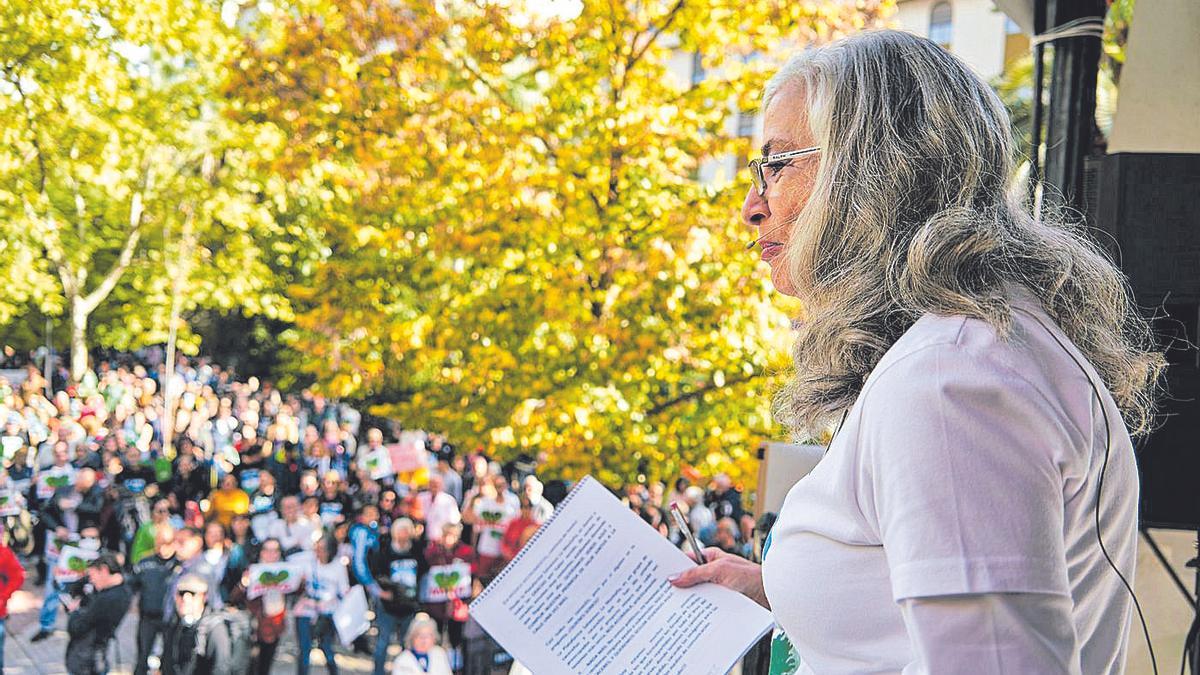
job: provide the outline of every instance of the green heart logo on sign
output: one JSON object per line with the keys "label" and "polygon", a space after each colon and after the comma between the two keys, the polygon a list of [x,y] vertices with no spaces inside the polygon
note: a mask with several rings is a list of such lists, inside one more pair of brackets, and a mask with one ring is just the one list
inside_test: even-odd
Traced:
{"label": "green heart logo on sign", "polygon": [[485,511],[480,514],[484,521],[490,524],[497,524],[502,518],[504,513],[497,511]]}
{"label": "green heart logo on sign", "polygon": [[439,572],[434,575],[436,584],[441,590],[450,591],[456,587],[461,578],[460,571],[448,572],[450,573]]}
{"label": "green heart logo on sign", "polygon": [[278,570],[276,571],[264,571],[259,576],[259,581],[262,585],[267,586],[277,585],[282,583],[290,577],[288,570]]}
{"label": "green heart logo on sign", "polygon": [[85,572],[88,562],[81,558],[74,556],[68,557],[67,568],[73,572]]}
{"label": "green heart logo on sign", "polygon": [[50,476],[46,478],[46,482],[47,486],[57,488],[66,486],[69,482],[69,476],[65,475],[61,475],[57,476]]}

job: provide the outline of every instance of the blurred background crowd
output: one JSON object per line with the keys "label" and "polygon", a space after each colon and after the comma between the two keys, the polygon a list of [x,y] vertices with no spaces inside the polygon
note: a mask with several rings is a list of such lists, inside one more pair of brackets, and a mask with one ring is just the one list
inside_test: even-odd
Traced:
{"label": "blurred background crowd", "polygon": [[[312,649],[322,650],[329,672],[337,672],[338,652],[360,651],[373,659],[375,673],[519,671],[471,619],[468,604],[520,550],[571,487],[538,475],[543,457],[523,455],[503,464],[434,433],[405,429],[399,420],[367,420],[350,406],[308,392],[282,392],[263,380],[239,377],[209,360],[180,358],[169,375],[159,351],[151,350],[103,360],[76,385],[56,371],[49,382],[34,368],[10,369],[0,383],[3,471],[0,475],[0,508],[8,544],[43,595],[35,642],[50,637],[65,619],[69,642],[64,658],[70,672],[104,672],[111,641],[122,619],[138,622],[135,672],[270,672],[280,640],[289,630],[299,647],[297,673],[308,673]],[[719,474],[704,483],[694,475],[673,482],[609,486],[650,525],[680,545],[682,537],[666,510],[678,502],[700,540],[728,552],[752,556],[756,525],[728,476]],[[369,624],[344,626],[350,616],[368,616]]]}

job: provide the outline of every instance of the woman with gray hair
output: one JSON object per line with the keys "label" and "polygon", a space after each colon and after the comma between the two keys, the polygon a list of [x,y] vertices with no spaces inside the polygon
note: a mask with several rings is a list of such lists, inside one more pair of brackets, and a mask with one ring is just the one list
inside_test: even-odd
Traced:
{"label": "woman with gray hair", "polygon": [[1145,433],[1152,419],[1154,391],[1164,365],[1121,274],[1095,244],[1065,224],[1033,218],[1012,191],[1014,149],[1007,114],[991,89],[954,57],[929,40],[896,31],[867,32],[792,57],[766,87],[763,158],[750,163],[755,183],[742,208],[778,291],[802,299],[805,313],[795,324],[795,375],[776,400],[778,413],[800,438],[838,422],[828,453],[811,474],[792,487],[773,528],[762,566],[707,548],[705,563],[674,578],[679,587],[712,581],[736,589],[769,608],[800,653],[802,673],[1106,673],[1123,671],[1134,598],[1130,589],[1136,555],[1138,483],[1130,432]]}
{"label": "woman with gray hair", "polygon": [[439,633],[437,624],[428,614],[419,613],[413,619],[406,634],[405,641],[406,649],[393,662],[392,675],[453,675],[448,652],[439,643]]}

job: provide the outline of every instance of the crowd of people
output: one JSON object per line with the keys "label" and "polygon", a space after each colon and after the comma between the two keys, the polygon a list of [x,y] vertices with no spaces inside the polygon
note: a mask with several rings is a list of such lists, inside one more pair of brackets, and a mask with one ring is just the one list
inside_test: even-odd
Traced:
{"label": "crowd of people", "polygon": [[[170,378],[159,361],[140,355],[103,361],[79,383],[46,382],[32,366],[12,383],[0,378],[0,443],[5,466],[0,476],[0,509],[6,537],[44,590],[36,642],[53,635],[61,612],[68,614],[66,664],[71,673],[106,673],[109,642],[136,602],[136,673],[269,672],[284,633],[295,631],[297,673],[309,673],[312,649],[323,651],[327,672],[337,673],[338,651],[353,649],[373,657],[374,673],[468,673],[471,639],[482,632],[470,619],[468,605],[550,516],[567,486],[556,480],[548,491],[537,474],[539,459],[525,456],[502,465],[481,451],[461,452],[443,437],[383,424],[367,427],[357,410],[312,393],[287,394],[255,378],[242,379],[203,359],[181,359]],[[702,542],[749,557],[756,525],[727,476],[717,476],[708,491],[681,477],[668,495],[662,483],[625,486],[619,493],[632,510],[679,545],[683,538],[667,516],[666,505],[678,501]],[[359,593],[370,608],[371,626],[347,633],[337,615]],[[0,546],[0,614],[9,595],[23,582],[21,565],[6,565],[6,548]],[[388,650],[398,638],[403,650],[393,659]]]}

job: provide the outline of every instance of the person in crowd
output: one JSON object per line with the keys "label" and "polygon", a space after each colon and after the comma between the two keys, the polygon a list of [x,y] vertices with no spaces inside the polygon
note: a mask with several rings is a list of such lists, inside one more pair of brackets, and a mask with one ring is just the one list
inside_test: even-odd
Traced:
{"label": "person in crowd", "polygon": [[374,651],[374,675],[385,675],[388,649],[396,633],[405,636],[410,623],[420,608],[419,597],[420,582],[427,568],[422,544],[419,540],[416,526],[408,518],[399,518],[393,522],[387,535],[369,557],[369,569],[375,584],[379,587],[375,612],[377,635]]}
{"label": "person in crowd", "polygon": [[307,675],[310,668],[311,649],[315,640],[325,657],[328,672],[335,675],[339,672],[335,656],[336,631],[333,625],[332,616],[341,600],[349,590],[349,581],[345,565],[337,558],[337,541],[328,535],[318,541],[315,549],[316,561],[306,579],[304,596],[298,601],[295,608],[297,640],[299,644],[298,675]]}
{"label": "person in crowd", "polygon": [[686,491],[687,516],[689,525],[700,541],[706,544],[710,544],[715,533],[716,518],[711,509],[704,504],[704,491],[698,486],[689,486]]}
{"label": "person in crowd", "polygon": [[[230,604],[237,606],[246,606],[254,620],[254,637],[255,643],[254,672],[258,675],[269,675],[280,640],[285,630],[288,604],[303,592],[303,585],[299,590],[286,595],[279,590],[269,588],[256,598],[247,597],[247,589],[250,583],[249,570],[243,572],[239,582],[230,593]],[[283,549],[279,540],[270,537],[263,541],[258,551],[257,563],[277,563],[283,560]]]}
{"label": "person in crowd", "polygon": [[528,495],[523,495],[520,499],[520,510],[518,516],[511,520],[506,526],[501,543],[501,553],[504,564],[508,563],[516,556],[526,539],[526,531],[531,528],[535,530],[543,521],[538,519],[535,513],[535,509]]}
{"label": "person in crowd", "polygon": [[302,502],[309,497],[313,497],[320,498],[321,488],[321,483],[315,471],[310,470],[306,470],[301,473],[299,481],[299,490],[298,494]]}
{"label": "person in crowd", "polygon": [[282,517],[272,523],[268,531],[268,537],[278,540],[283,548],[284,558],[303,551],[308,551],[312,549],[314,532],[318,532],[308,520],[301,518],[301,508],[299,499],[292,494],[283,498],[280,503]]}
{"label": "person in crowd", "polygon": [[160,498],[154,501],[151,508],[151,519],[140,525],[134,538],[129,561],[134,564],[147,557],[152,556],[156,548],[157,532],[164,526],[169,526],[171,514],[170,507],[170,499]]}
{"label": "person in crowd", "polygon": [[150,554],[134,564],[129,575],[129,590],[138,596],[139,621],[137,629],[137,652],[134,670],[135,675],[146,675],[149,671],[149,658],[155,641],[163,632],[163,615],[170,581],[179,564],[175,556],[174,530],[168,523],[156,525],[154,547]]}
{"label": "person in crowd", "polygon": [[31,642],[38,642],[50,637],[57,619],[61,586],[52,571],[58,560],[58,551],[66,544],[79,540],[85,530],[94,533],[83,546],[99,549],[99,531],[100,515],[104,506],[103,492],[97,484],[96,472],[88,467],[76,472],[73,485],[60,487],[47,502],[41,517],[52,540],[47,543],[47,563],[49,568],[42,607],[39,616],[39,630],[31,637]]}
{"label": "person in crowd", "polygon": [[713,545],[718,548],[723,552],[744,557],[742,547],[738,540],[738,526],[732,517],[724,517],[717,521]]}
{"label": "person in crowd", "polygon": [[525,477],[522,483],[523,494],[531,506],[531,513],[538,523],[544,523],[553,515],[554,507],[543,496],[544,485],[534,474]]}
{"label": "person in crowd", "polygon": [[177,460],[174,473],[167,486],[167,492],[177,498],[181,511],[187,503],[198,504],[202,499],[206,499],[210,491],[207,467],[199,466],[194,455],[180,452]]}
{"label": "person in crowd", "polygon": [[349,523],[352,517],[353,507],[352,499],[346,494],[345,485],[342,475],[334,470],[329,470],[323,475],[319,502],[319,515],[323,527],[330,528],[343,523]]}
{"label": "person in crowd", "polygon": [[264,537],[269,529],[270,524],[278,518],[281,494],[277,486],[275,474],[265,470],[259,474],[258,487],[250,497],[249,512],[254,533],[261,533]]}
{"label": "person in crowd", "polygon": [[258,541],[253,535],[249,517],[245,515],[238,515],[233,518],[227,543],[228,553],[222,586],[222,593],[226,597],[257,554]]}
{"label": "person in crowd", "polygon": [[170,602],[173,611],[165,626],[161,675],[243,675],[249,671],[251,641],[249,620],[239,612],[228,612],[215,608],[211,600],[211,586],[205,577],[190,573],[182,576],[175,588]]}
{"label": "person in crowd", "polygon": [[453,675],[449,654],[439,643],[438,624],[426,614],[422,613],[413,618],[405,638],[405,650],[393,661],[392,675]]}
{"label": "person in crowd", "polygon": [[4,672],[4,644],[7,630],[8,602],[15,591],[21,588],[25,579],[25,570],[10,547],[4,541],[5,537],[0,537],[0,673]]}
{"label": "person in crowd", "polygon": [[234,515],[248,514],[250,507],[250,498],[243,489],[239,486],[237,478],[234,474],[228,473],[221,477],[220,488],[213,492],[210,501],[209,511],[212,517],[222,526],[228,528]]}
{"label": "person in crowd", "polygon": [[732,484],[730,477],[724,473],[720,473],[715,477],[712,492],[706,501],[715,518],[732,518],[735,522],[740,519],[743,512],[741,494]]}
{"label": "person in crowd", "polygon": [[383,489],[380,494],[378,506],[380,519],[379,524],[381,531],[387,531],[390,529],[392,522],[398,518],[408,516],[403,511],[402,503],[398,500],[396,491],[392,489]]}
{"label": "person in crowd", "polygon": [[429,477],[428,489],[418,494],[418,498],[424,517],[427,536],[432,540],[440,539],[442,530],[445,525],[453,523],[458,523],[461,517],[456,500],[450,495],[444,491],[444,484],[440,475],[434,474]]}
{"label": "person in crowd", "polygon": [[442,478],[444,491],[453,497],[457,505],[462,505],[464,496],[462,476],[451,467],[452,455],[442,453],[437,455],[437,463],[435,473]]}
{"label": "person in crowd", "polygon": [[132,602],[132,593],[124,581],[121,564],[115,553],[103,552],[90,562],[85,571],[90,590],[81,598],[69,597],[64,600],[64,604],[70,614],[67,627],[69,639],[65,657],[66,668],[73,675],[101,675],[108,672],[107,654],[109,642],[113,639]]}
{"label": "person in crowd", "polygon": [[[431,535],[425,553],[426,563],[431,566],[462,562],[470,565],[472,575],[478,574],[476,554],[474,548],[461,540],[461,525],[457,523],[448,523],[443,527],[440,539],[434,539]],[[467,618],[466,605],[458,599],[448,601],[426,602],[424,606],[426,610],[438,623],[439,629],[447,633],[451,644],[456,649],[462,646],[463,628]]]}
{"label": "person in crowd", "polygon": [[[168,583],[169,590],[164,609],[164,619],[170,619],[176,605],[173,600],[175,588],[181,579],[189,574],[205,579],[205,600],[217,610],[225,605],[218,589],[224,574],[223,556],[219,550],[215,557],[209,553],[217,548],[206,549],[206,532],[188,526],[175,532],[176,556],[180,564]],[[215,531],[207,537],[216,539]]]}

